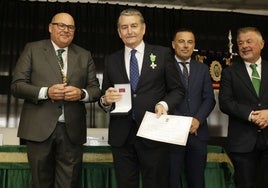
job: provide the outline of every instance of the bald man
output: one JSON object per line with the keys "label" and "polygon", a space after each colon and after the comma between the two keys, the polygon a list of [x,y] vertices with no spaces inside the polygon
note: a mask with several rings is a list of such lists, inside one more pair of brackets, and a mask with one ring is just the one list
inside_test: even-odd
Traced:
{"label": "bald man", "polygon": [[95,66],[90,52],[72,43],[75,31],[75,25],[73,17],[66,13],[57,13],[47,27],[50,33],[50,39],[30,43],[26,44],[25,48],[17,62],[13,78],[11,87],[13,95],[24,100],[18,131],[18,136],[26,141],[28,158],[32,174],[32,179],[31,188],[77,188],[79,179],[82,169],[82,163],[83,145],[86,141],[86,113],[85,102],[94,102],[99,99],[100,94],[99,83],[96,77]]}

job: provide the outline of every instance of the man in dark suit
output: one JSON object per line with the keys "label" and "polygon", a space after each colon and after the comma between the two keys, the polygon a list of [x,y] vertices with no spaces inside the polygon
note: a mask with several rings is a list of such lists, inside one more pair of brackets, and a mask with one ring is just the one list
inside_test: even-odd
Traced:
{"label": "man in dark suit", "polygon": [[[229,155],[233,163],[235,171],[235,183],[237,188],[248,188],[259,187],[268,188],[268,130],[267,126],[268,94],[268,62],[261,58],[261,51],[264,46],[264,41],[260,32],[257,28],[251,27],[246,27],[244,28],[240,28],[237,33],[237,41],[240,58],[229,67],[224,69],[223,72],[220,85],[219,100],[220,109],[229,116],[229,120],[227,142],[227,147]],[[257,71],[257,75],[252,75],[252,74]],[[258,84],[253,84],[256,80]],[[253,69],[257,65],[256,70]]]}
{"label": "man in dark suit", "polygon": [[175,32],[172,43],[172,46],[175,52],[175,64],[177,68],[177,74],[179,74],[183,81],[186,91],[185,98],[181,104],[177,106],[175,113],[176,115],[189,116],[193,117],[191,126],[186,146],[170,145],[170,175],[169,188],[177,188],[181,187],[181,181],[180,176],[185,168],[187,183],[189,188],[204,188],[204,177],[207,155],[208,126],[206,120],[215,105],[215,101],[213,89],[208,67],[208,66],[191,58],[195,45],[195,37],[193,32],[189,29],[185,28],[181,28]]}
{"label": "man in dark suit", "polygon": [[127,9],[121,12],[118,21],[118,32],[120,37],[125,44],[125,48],[112,54],[106,58],[103,79],[102,90],[104,94],[99,105],[107,111],[113,110],[114,106],[122,97],[118,91],[114,88],[114,84],[120,84],[132,82],[130,68],[131,50],[135,49],[136,53],[134,58],[137,59],[139,70],[139,80],[136,89],[131,83],[132,104],[132,111],[127,114],[111,115],[109,126],[109,143],[112,147],[112,149],[118,188],[138,188],[140,174],[142,177],[142,184],[144,188],[166,188],[168,184],[168,148],[167,144],[135,136],[146,111],[156,112],[157,116],[164,114],[171,113],[176,105],[180,103],[184,96],[184,90],[179,77],[176,73],[176,68],[173,62],[170,49],[163,47],[144,43],[143,38],[145,31],[145,25],[143,16],[137,9]]}
{"label": "man in dark suit", "polygon": [[[83,144],[86,140],[86,110],[84,102],[90,102],[97,101],[100,96],[99,82],[96,77],[95,66],[90,52],[76,45],[71,43],[73,39],[75,30],[75,25],[72,16],[66,13],[58,13],[53,17],[51,22],[48,27],[50,34],[50,40],[43,40],[27,44],[16,65],[13,79],[11,87],[13,95],[24,100],[18,131],[18,136],[26,141],[28,158],[32,174],[32,188],[50,188],[54,187],[61,188],[77,188],[80,174],[82,170],[82,164]],[[56,52],[61,51],[57,59]]]}

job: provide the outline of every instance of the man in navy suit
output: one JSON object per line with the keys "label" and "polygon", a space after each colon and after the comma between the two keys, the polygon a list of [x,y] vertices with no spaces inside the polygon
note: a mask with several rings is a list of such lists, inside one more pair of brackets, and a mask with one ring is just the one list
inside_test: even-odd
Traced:
{"label": "man in navy suit", "polygon": [[109,143],[112,147],[117,183],[117,188],[138,188],[140,182],[139,177],[142,176],[142,184],[144,188],[167,188],[168,182],[168,144],[146,139],[136,136],[137,131],[146,111],[154,112],[159,116],[163,114],[172,113],[174,109],[182,100],[184,96],[184,90],[180,78],[176,73],[176,68],[174,64],[170,49],[163,47],[144,43],[143,38],[146,27],[142,14],[137,9],[126,9],[121,12],[118,21],[118,34],[126,46],[122,49],[112,54],[105,59],[105,65],[103,79],[102,90],[104,94],[100,101],[100,106],[107,111],[113,110],[115,103],[119,101],[122,97],[118,91],[114,88],[114,84],[124,84],[130,82],[130,68],[131,50],[136,49],[136,57],[138,64],[139,80],[136,88],[131,87],[132,103],[132,111],[127,114],[110,115],[109,130]]}
{"label": "man in navy suit", "polygon": [[176,107],[175,113],[176,115],[189,116],[193,117],[191,126],[186,146],[170,145],[170,175],[169,188],[177,188],[181,187],[181,181],[180,176],[184,168],[185,168],[187,183],[189,188],[204,188],[204,173],[206,165],[207,153],[208,127],[206,119],[215,106],[215,101],[213,89],[208,67],[207,65],[196,61],[191,58],[195,45],[195,37],[193,32],[189,29],[185,28],[181,28],[175,32],[172,43],[172,46],[175,52],[175,64],[177,68],[177,74],[182,78],[186,93],[183,102]]}
{"label": "man in navy suit", "polygon": [[[229,116],[229,120],[227,140],[227,145],[228,153],[234,166],[235,172],[235,183],[237,188],[248,188],[259,187],[268,188],[268,182],[268,117],[268,94],[268,62],[262,59],[261,52],[264,46],[264,41],[260,32],[256,27],[247,27],[243,28],[240,28],[237,33],[237,42],[240,58],[236,61],[231,66],[223,70],[220,86],[219,101],[220,109]],[[255,90],[252,80],[257,78],[260,82]],[[255,65],[258,75],[251,75],[253,74]]]}

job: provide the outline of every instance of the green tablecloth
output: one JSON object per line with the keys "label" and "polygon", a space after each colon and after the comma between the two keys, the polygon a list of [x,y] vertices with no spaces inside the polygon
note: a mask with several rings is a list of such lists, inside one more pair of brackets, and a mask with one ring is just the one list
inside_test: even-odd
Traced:
{"label": "green tablecloth", "polygon": [[[84,150],[83,161],[83,170],[80,185],[79,187],[84,188],[116,188],[115,174],[113,166],[113,161],[111,153],[111,150],[109,146],[86,146]],[[30,171],[29,166],[27,162],[26,147],[24,146],[0,146],[0,188],[28,188],[31,180]],[[233,168],[230,160],[221,146],[208,146],[208,156],[207,165],[205,173],[206,188],[234,188],[233,175]],[[182,187],[186,188],[186,183],[184,182]]]}

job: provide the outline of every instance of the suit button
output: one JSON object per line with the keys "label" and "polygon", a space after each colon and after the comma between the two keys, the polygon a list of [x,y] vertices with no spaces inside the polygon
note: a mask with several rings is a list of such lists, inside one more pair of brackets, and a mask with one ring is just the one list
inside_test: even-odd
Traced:
{"label": "suit button", "polygon": [[258,103],[258,107],[261,107],[263,105],[260,103]]}
{"label": "suit button", "polygon": [[137,94],[133,94],[133,98],[136,98]]}

